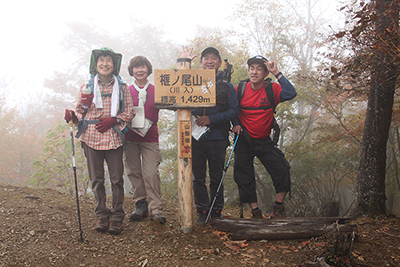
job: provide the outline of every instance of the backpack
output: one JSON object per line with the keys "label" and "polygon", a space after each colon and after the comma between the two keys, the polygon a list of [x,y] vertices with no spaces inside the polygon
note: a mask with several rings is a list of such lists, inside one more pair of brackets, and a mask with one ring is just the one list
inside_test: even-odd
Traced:
{"label": "backpack", "polygon": [[216,102],[222,104],[226,104],[227,100],[228,102],[230,88],[228,83],[230,82],[227,80],[228,79],[224,77],[217,83],[216,88]]}
{"label": "backpack", "polygon": [[[88,126],[88,124],[94,124],[98,122],[98,121],[93,120],[89,120],[89,121],[85,119],[85,116],[89,108],[85,108],[83,115],[82,121],[80,122],[78,126],[78,130],[75,137],[79,138],[84,131],[85,131]],[[120,76],[116,75],[119,85],[119,94],[120,110],[122,113],[124,106],[124,99],[123,86],[126,85],[122,80]],[[121,131],[117,125],[113,125],[113,127],[112,127],[118,134],[121,138],[123,143],[123,148],[125,151],[126,147],[126,141],[125,134],[128,130],[128,127],[126,127],[122,130]],[[91,88],[91,93],[93,93],[94,87],[94,79],[95,75],[91,75],[91,77],[88,82],[87,87]],[[109,97],[113,94],[109,93],[111,94],[106,94],[105,96]]]}
{"label": "backpack", "polygon": [[[261,110],[259,109],[266,110],[273,109],[273,114],[276,114],[275,105],[274,93],[272,87],[273,84],[271,78],[267,78],[265,81],[265,90],[267,98],[270,104],[270,106],[262,107],[242,107],[240,103],[243,96],[246,85],[250,80],[251,79],[247,79],[240,81],[237,91],[237,95],[239,106],[242,109],[253,110]],[[272,128],[274,132],[272,140],[274,146],[276,146],[279,140],[280,132],[280,128],[274,116],[274,118]]]}
{"label": "backpack", "polygon": [[[127,84],[123,82],[121,77],[118,75],[116,75],[119,85],[119,94],[120,110],[122,113],[124,106],[124,99],[123,86]],[[88,82],[87,87],[90,87],[91,91],[91,93],[93,93],[94,87],[94,79],[95,75],[91,75],[91,76]],[[111,97],[111,94],[106,94],[106,96]]]}

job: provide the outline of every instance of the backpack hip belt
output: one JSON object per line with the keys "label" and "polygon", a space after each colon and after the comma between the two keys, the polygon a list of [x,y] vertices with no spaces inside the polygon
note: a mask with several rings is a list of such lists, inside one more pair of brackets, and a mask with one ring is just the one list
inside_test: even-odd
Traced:
{"label": "backpack hip belt", "polygon": [[[99,120],[88,120],[84,119],[79,123],[78,128],[78,130],[75,136],[78,139],[87,128],[89,124],[95,124],[101,121]],[[126,150],[126,147],[127,143],[125,135],[118,126],[119,125],[115,124],[111,127],[118,133],[123,143],[123,150]]]}

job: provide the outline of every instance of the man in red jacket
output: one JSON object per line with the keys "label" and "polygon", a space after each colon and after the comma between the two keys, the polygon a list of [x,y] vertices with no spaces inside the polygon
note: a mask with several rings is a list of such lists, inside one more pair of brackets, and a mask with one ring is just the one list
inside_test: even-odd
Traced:
{"label": "man in red jacket", "polygon": [[[252,217],[257,219],[262,219],[262,213],[258,206],[257,199],[255,178],[253,161],[255,156],[257,156],[271,176],[276,192],[276,199],[271,216],[273,218],[281,218],[285,217],[283,202],[287,194],[290,190],[290,166],[281,150],[277,148],[270,138],[270,134],[274,121],[274,111],[277,104],[292,99],[296,96],[296,92],[293,86],[282,74],[278,69],[275,62],[270,62],[262,56],[255,56],[247,61],[250,81],[246,85],[242,92],[238,92],[240,111],[239,118],[239,122],[234,122],[233,132],[240,135],[235,150],[234,179],[238,186],[240,199],[240,203],[249,203],[252,210]],[[267,96],[265,79],[270,72],[275,76],[279,83],[272,83],[272,88],[274,100],[272,105]]]}

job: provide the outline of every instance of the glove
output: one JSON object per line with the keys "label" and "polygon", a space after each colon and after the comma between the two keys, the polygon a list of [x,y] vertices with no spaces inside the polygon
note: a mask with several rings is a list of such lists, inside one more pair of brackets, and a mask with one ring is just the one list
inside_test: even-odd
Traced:
{"label": "glove", "polygon": [[96,123],[95,126],[96,130],[100,132],[100,133],[104,133],[105,132],[109,129],[115,124],[117,124],[117,119],[114,117],[108,117],[110,118],[101,119],[100,122]]}
{"label": "glove", "polygon": [[77,123],[78,122],[78,118],[76,116],[74,111],[72,110],[67,109],[65,110],[65,114],[64,118],[68,124],[72,119],[73,123]]}
{"label": "glove", "polygon": [[92,98],[93,100],[94,95],[93,93],[89,94],[87,94],[81,93],[81,103],[84,109],[85,108],[90,108],[92,103]]}

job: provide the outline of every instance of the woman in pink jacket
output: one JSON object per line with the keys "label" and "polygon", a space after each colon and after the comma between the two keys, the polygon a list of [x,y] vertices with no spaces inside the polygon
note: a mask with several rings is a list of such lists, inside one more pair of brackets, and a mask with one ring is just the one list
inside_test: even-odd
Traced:
{"label": "woman in pink jacket", "polygon": [[145,218],[150,214],[150,219],[162,224],[166,224],[166,219],[163,214],[163,209],[161,197],[161,192],[159,170],[159,166],[161,159],[161,154],[159,148],[159,137],[157,123],[159,110],[154,107],[154,85],[150,83],[147,79],[152,72],[152,66],[150,62],[146,57],[140,56],[132,58],[128,67],[129,74],[136,79],[129,88],[135,108],[138,112],[136,119],[132,123],[126,137],[127,141],[127,148],[124,155],[124,162],[128,177],[132,185],[131,191],[136,208],[130,215],[129,219],[132,221],[139,221]]}

